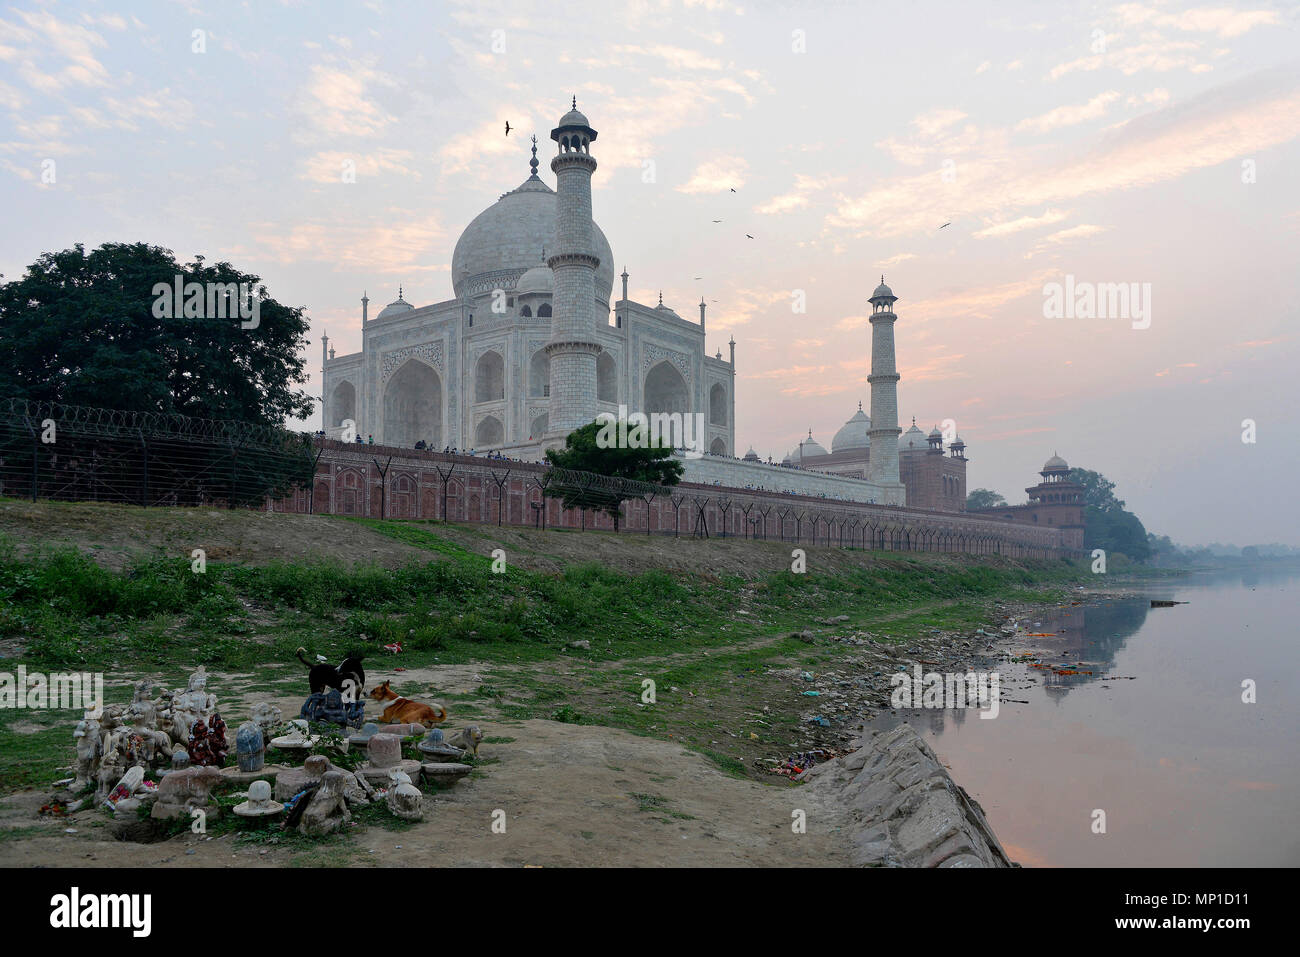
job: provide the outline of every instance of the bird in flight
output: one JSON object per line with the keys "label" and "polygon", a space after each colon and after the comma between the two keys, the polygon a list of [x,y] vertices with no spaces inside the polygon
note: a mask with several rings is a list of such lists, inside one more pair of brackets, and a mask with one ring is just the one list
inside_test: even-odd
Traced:
{"label": "bird in flight", "polygon": [[734,193],[737,190],[734,188],[730,188],[730,191]]}
{"label": "bird in flight", "polygon": [[748,234],[746,234],[747,238],[754,239],[754,238],[752,235]]}
{"label": "bird in flight", "polygon": [[505,134],[507,138],[512,128],[507,120],[505,126]]}
{"label": "bird in flight", "polygon": [[721,220],[713,220],[712,222],[716,224],[716,223],[720,223],[724,221]]}
{"label": "bird in flight", "polygon": [[702,277],[694,277],[695,280],[701,280],[704,278]]}
{"label": "bird in flight", "polygon": [[940,229],[945,228],[950,225],[951,225],[951,222],[947,222],[940,227],[939,226]]}

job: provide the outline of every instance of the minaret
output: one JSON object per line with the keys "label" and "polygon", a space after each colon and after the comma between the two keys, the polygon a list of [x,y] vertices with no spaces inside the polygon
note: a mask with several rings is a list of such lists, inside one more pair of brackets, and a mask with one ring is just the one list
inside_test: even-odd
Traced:
{"label": "minaret", "polygon": [[[900,486],[898,439],[901,431],[897,423],[897,384],[900,378],[896,370],[893,303],[898,299],[884,282],[883,275],[870,300],[873,309],[870,319],[872,330],[872,353],[871,370],[868,380],[870,387],[870,450],[867,480],[881,486]],[[906,504],[901,494],[893,504]]]}
{"label": "minaret", "polygon": [[550,360],[550,399],[548,445],[557,439],[561,441],[573,430],[594,421],[596,413],[597,356],[602,350],[595,333],[595,273],[600,261],[594,250],[591,187],[591,178],[597,165],[588,148],[598,135],[584,115],[577,110],[575,96],[572,110],[564,115],[550,135],[560,150],[550,163],[556,178],[556,228],[552,255],[546,260],[554,275],[553,312],[550,338],[545,347]]}
{"label": "minaret", "polygon": [[361,301],[363,308],[362,316],[363,324],[363,329],[366,325],[368,320],[368,295],[363,289],[363,296]]}
{"label": "minaret", "polygon": [[699,306],[700,314],[700,323],[702,332],[704,332],[706,327],[705,319],[706,307],[705,301],[702,296]]}
{"label": "minaret", "polygon": [[329,352],[327,331],[324,330],[321,338],[322,346],[322,361],[320,385],[321,395],[322,429],[328,428],[328,422],[326,412],[327,391],[326,388],[326,367],[328,360]]}

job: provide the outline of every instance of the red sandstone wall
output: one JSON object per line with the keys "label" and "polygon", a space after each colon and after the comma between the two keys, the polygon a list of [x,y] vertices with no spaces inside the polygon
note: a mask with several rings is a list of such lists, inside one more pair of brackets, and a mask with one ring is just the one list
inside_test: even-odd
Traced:
{"label": "red sandstone wall", "polygon": [[[1019,557],[1054,557],[1070,550],[1058,528],[1040,528],[970,515],[867,505],[776,493],[683,484],[669,498],[660,496],[648,503],[634,498],[624,503],[620,531],[688,535],[703,527],[711,537],[756,537],[811,544],[1009,555]],[[339,442],[323,438],[313,491],[302,490],[272,505],[274,510],[493,524],[536,525],[544,521],[535,505],[544,506],[547,527],[614,529],[611,516],[590,510],[564,509],[558,499],[544,498],[536,482],[545,471],[542,465]]]}

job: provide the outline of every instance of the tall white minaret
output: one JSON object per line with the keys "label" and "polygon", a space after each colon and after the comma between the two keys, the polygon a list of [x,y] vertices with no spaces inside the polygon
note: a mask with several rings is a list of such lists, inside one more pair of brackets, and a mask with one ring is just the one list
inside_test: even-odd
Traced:
{"label": "tall white minaret", "polygon": [[[901,487],[899,471],[898,437],[901,431],[898,425],[897,386],[900,377],[896,370],[893,304],[897,299],[882,277],[870,300],[873,310],[870,319],[872,330],[872,362],[868,381],[870,385],[870,448],[867,480],[872,483],[884,487]],[[885,499],[888,504],[906,504],[902,492]]]}
{"label": "tall white minaret", "polygon": [[577,110],[575,96],[572,109],[563,116],[550,136],[559,146],[550,166],[556,177],[556,231],[547,263],[554,275],[553,311],[550,337],[545,347],[550,360],[550,403],[546,446],[560,443],[573,430],[594,421],[596,414],[597,376],[597,356],[603,350],[596,337],[595,314],[595,273],[600,261],[594,250],[591,190],[591,178],[597,165],[588,148],[598,135],[583,114]]}
{"label": "tall white minaret", "polygon": [[328,429],[328,423],[326,403],[328,398],[326,388],[326,366],[328,362],[329,345],[327,330],[323,330],[321,339],[322,345],[322,357],[321,376],[319,386],[322,394],[321,399],[322,429]]}

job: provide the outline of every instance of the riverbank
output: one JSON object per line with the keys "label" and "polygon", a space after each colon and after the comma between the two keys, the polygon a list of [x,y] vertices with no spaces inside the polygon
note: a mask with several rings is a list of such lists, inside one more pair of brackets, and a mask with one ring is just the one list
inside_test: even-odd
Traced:
{"label": "riverbank", "polygon": [[[128,700],[131,683],[144,677],[174,689],[202,662],[229,726],[236,727],[261,700],[295,716],[307,689],[293,651],[299,644],[334,661],[353,644],[367,649],[367,686],[389,678],[400,694],[445,704],[453,728],[476,722],[487,735],[473,779],[431,798],[447,816],[507,794],[532,813],[543,807],[571,842],[611,841],[634,819],[699,835],[685,864],[728,861],[702,849],[725,833],[753,851],[743,862],[800,863],[777,835],[790,832],[791,795],[813,793],[789,778],[800,754],[843,752],[852,746],[862,721],[889,708],[889,675],[900,667],[963,672],[987,660],[1006,637],[1028,628],[1045,607],[1097,600],[1086,568],[1055,562],[976,561],[965,557],[807,549],[807,572],[792,573],[790,546],[763,542],[705,541],[286,516],[314,524],[295,533],[328,542],[334,555],[279,556],[257,514],[239,513],[205,531],[200,545],[223,557],[196,575],[179,516],[166,510],[130,510],[132,551],[99,562],[94,532],[79,539],[73,530],[112,521],[90,505],[89,514],[54,517],[66,550],[52,552],[33,540],[11,541],[0,555],[0,584],[7,592],[0,619],[5,667],[103,669],[110,702]],[[67,823],[32,816],[71,760],[72,713],[0,713],[0,855],[23,861],[27,842]],[[843,809],[828,800],[806,832],[831,846],[834,829],[852,826]],[[320,863],[320,849],[260,847],[257,856]],[[529,860],[529,852],[562,864],[566,853],[539,841],[495,862]],[[739,835],[721,816],[752,807]],[[504,549],[508,569],[492,573],[492,549]],[[484,824],[469,816],[463,842]],[[822,847],[825,862],[853,863]],[[713,809],[703,795],[731,793]],[[393,863],[393,855],[377,847],[378,863]]]}

